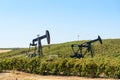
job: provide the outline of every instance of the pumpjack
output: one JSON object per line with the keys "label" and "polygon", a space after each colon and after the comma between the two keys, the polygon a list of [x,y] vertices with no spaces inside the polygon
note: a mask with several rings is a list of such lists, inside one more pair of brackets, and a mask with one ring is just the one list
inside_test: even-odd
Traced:
{"label": "pumpjack", "polygon": [[[46,30],[46,34],[42,36],[39,36],[38,34],[37,38],[34,39],[33,38],[32,43],[30,43],[29,47],[29,51],[27,52],[30,52],[30,48],[31,46],[35,47],[34,52],[33,54],[32,54],[28,56],[33,57],[37,55],[38,53],[39,58],[41,56],[43,56],[42,49],[42,47],[41,40],[45,38],[47,39],[48,46],[50,43],[50,34],[48,30]],[[36,51],[37,49],[37,54],[36,55]],[[36,44],[36,42],[37,42],[37,43]]]}
{"label": "pumpjack", "polygon": [[[74,57],[78,58],[82,58],[87,54],[85,53],[89,52],[91,53],[91,57],[93,57],[93,53],[91,44],[97,41],[101,42],[99,43],[102,44],[102,40],[100,36],[98,36],[98,38],[94,40],[89,41],[81,44],[72,44],[71,47],[74,53],[75,54],[69,57],[74,58]],[[83,54],[83,49],[86,48],[86,52],[85,50]],[[75,48],[76,46],[78,50],[75,50]]]}

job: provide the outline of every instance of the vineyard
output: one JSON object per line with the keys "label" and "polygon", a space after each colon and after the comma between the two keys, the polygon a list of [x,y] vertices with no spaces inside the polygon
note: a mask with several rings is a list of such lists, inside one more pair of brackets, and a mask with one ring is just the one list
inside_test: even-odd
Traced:
{"label": "vineyard", "polygon": [[[52,44],[50,49],[45,46],[43,46],[43,54],[44,56],[39,58],[37,57],[30,58],[26,57],[27,52],[28,54],[28,49],[26,48],[20,49],[16,49],[9,52],[3,53],[0,54],[0,72],[4,71],[5,70],[14,70],[21,71],[29,73],[44,75],[55,75],[72,76],[89,77],[93,77],[114,78],[120,78],[120,39],[105,39],[104,41],[103,39],[103,44],[101,45],[98,43],[97,42],[92,45],[94,52],[94,56],[92,59],[89,53],[84,57],[86,58],[77,59],[79,58],[70,58],[70,55],[73,55],[73,53],[71,49],[71,44],[80,44],[87,41],[79,41],[69,42],[58,44]],[[52,56],[54,57],[49,57],[52,55],[56,55],[59,57]]]}

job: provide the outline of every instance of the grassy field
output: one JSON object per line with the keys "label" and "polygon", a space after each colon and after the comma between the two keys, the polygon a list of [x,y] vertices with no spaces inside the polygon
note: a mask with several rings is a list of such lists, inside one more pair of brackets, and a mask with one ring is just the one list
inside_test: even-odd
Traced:
{"label": "grassy field", "polygon": [[[28,53],[28,49],[26,48],[13,50],[9,52],[3,53],[0,54],[0,70],[2,73],[2,70],[16,70],[31,73],[45,75],[64,75],[71,76],[90,77],[95,77],[114,78],[120,78],[120,39],[107,39],[103,40],[102,46],[99,42],[93,43],[92,47],[93,47],[94,52],[94,56],[95,57],[91,58],[90,53],[86,53],[88,54],[83,58],[80,59],[76,58],[70,58],[70,55],[73,55],[73,50],[72,52],[71,45],[74,44],[80,44],[87,41],[77,41],[69,42],[58,44],[52,44],[50,49],[45,46],[43,46],[43,54],[44,56],[39,58],[37,57],[31,58],[27,58],[26,56]],[[58,59],[57,57],[49,57],[52,55],[58,55]],[[33,52],[33,49],[31,49],[31,52]]]}
{"label": "grassy field", "polygon": [[[107,57],[105,58],[119,58],[120,56],[119,57],[120,53],[120,44],[119,46],[120,42],[120,39],[105,39],[107,40],[103,40],[103,44],[101,45],[99,42],[93,43],[92,48],[93,46],[94,54],[94,58],[98,57],[101,58],[101,57],[103,58]],[[80,44],[85,42],[87,41],[72,41],[74,42],[69,42],[58,44],[52,44],[50,48],[46,47],[48,46],[43,46],[43,53],[44,57],[48,57],[50,55],[57,55],[61,58],[70,58],[70,55],[73,55],[73,50],[72,52],[71,45],[74,44]],[[3,55],[1,52],[0,57],[0,58],[4,58],[19,57],[17,56],[23,57],[27,57],[24,55],[28,54],[28,48],[22,48],[18,49],[13,49],[12,51],[4,53]],[[90,53],[86,53],[88,54],[84,57],[87,58],[91,58]],[[31,52],[33,52],[33,48],[32,47]]]}

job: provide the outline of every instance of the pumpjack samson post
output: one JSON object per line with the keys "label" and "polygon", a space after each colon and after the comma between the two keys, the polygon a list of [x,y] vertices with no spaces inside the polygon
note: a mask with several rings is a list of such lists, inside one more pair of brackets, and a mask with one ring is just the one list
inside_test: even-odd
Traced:
{"label": "pumpjack samson post", "polygon": [[[74,57],[78,58],[82,58],[87,54],[85,53],[90,52],[91,53],[91,57],[93,57],[93,53],[91,44],[97,41],[101,42],[99,43],[102,44],[102,40],[100,36],[98,36],[98,38],[94,40],[92,40],[88,42],[86,42],[82,44],[72,44],[71,47],[74,53],[75,54],[69,57],[74,58]],[[83,54],[83,48],[86,48],[86,50]],[[75,47],[78,47],[78,50],[76,51],[75,52]],[[80,53],[79,54],[79,52],[80,52]]]}
{"label": "pumpjack samson post", "polygon": [[[38,56],[43,55],[43,53],[42,53],[42,44],[41,44],[41,40],[46,38],[47,39],[47,43],[50,44],[50,34],[48,30],[46,30],[46,34],[42,36],[37,36],[38,37],[32,40],[32,43],[30,43],[30,46],[34,46],[34,47],[37,46],[37,53],[38,53]],[[34,53],[35,53],[35,50]],[[36,42],[37,42],[37,43]],[[29,47],[30,48],[30,47]],[[35,49],[36,49],[36,48]],[[30,50],[30,49],[29,49]],[[36,54],[35,55],[36,55]]]}

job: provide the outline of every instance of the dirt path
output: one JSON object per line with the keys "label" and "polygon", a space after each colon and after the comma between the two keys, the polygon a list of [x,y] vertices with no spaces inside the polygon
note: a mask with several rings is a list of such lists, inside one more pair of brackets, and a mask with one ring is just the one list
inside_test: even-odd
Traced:
{"label": "dirt path", "polygon": [[96,78],[85,78],[81,77],[69,76],[44,76],[32,74],[24,73],[25,72],[12,71],[8,71],[10,72],[0,73],[0,80],[113,80],[115,79],[110,79]]}
{"label": "dirt path", "polygon": [[0,53],[9,52],[12,50],[0,50]]}

